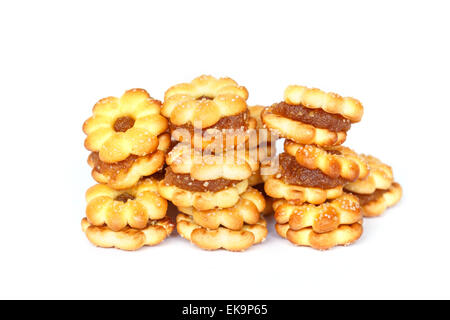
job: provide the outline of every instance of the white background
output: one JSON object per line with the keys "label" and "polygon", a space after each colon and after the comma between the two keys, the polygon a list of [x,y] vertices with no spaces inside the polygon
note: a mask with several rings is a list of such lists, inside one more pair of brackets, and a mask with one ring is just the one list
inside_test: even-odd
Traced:
{"label": "white background", "polygon": [[[299,1],[188,1],[162,1],[153,4],[148,1],[39,1],[6,1],[0,3],[0,73],[1,143],[0,298],[276,298],[449,298],[449,236],[450,216],[448,190],[450,184],[448,167],[449,109],[449,7],[446,1],[318,1],[303,3]],[[99,98],[121,94],[128,88],[143,87],[160,100],[168,86],[189,80],[203,73],[233,78],[250,90],[249,104],[270,104],[281,100],[287,84],[302,84],[356,97],[363,102],[365,109],[363,120],[351,128],[346,144],[362,152],[373,154],[393,166],[396,179],[404,188],[403,201],[380,218],[365,220],[362,239],[352,246],[321,252],[308,248],[295,247],[275,234],[270,220],[270,233],[266,241],[243,253],[201,251],[179,236],[172,236],[160,245],[133,252],[96,248],[88,242],[79,225],[85,209],[84,191],[94,183],[86,160],[88,153],[83,147],[82,124]]]}

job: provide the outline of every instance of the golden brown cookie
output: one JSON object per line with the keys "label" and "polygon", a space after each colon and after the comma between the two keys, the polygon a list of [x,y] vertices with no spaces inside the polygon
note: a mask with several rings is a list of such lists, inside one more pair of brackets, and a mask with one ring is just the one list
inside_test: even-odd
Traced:
{"label": "golden brown cookie", "polygon": [[256,127],[256,120],[250,117],[247,108],[248,91],[244,87],[240,86],[233,80],[229,78],[218,78],[202,75],[191,82],[175,85],[166,91],[162,112],[169,120],[170,130],[175,140],[189,143],[197,149],[212,149],[216,150],[234,147],[245,142],[248,137],[246,133]]}
{"label": "golden brown cookie", "polygon": [[314,144],[322,146],[333,146],[342,144],[346,139],[346,132],[344,131],[335,132],[322,128],[317,128],[311,125],[300,122],[278,114],[273,112],[273,107],[268,107],[262,113],[262,120],[269,130],[274,134],[302,144]]}
{"label": "golden brown cookie", "polygon": [[102,161],[99,157],[99,153],[91,153],[88,159],[88,163],[92,170],[92,177],[99,183],[105,184],[114,189],[125,189],[130,188],[138,182],[142,177],[149,176],[161,170],[163,167],[165,159],[165,152],[158,150],[145,156],[139,156],[131,155],[124,160],[114,163],[107,163]]}
{"label": "golden brown cookie", "polygon": [[140,181],[132,188],[120,191],[111,188],[105,185],[98,184],[88,189],[86,193],[87,208],[86,209],[86,216],[90,224],[96,226],[101,226],[105,225],[113,231],[119,231],[128,226],[135,229],[142,229],[147,227],[149,220],[158,220],[165,217],[167,209],[167,201],[158,194],[158,181],[150,178],[147,178]]}
{"label": "golden brown cookie", "polygon": [[273,132],[280,136],[294,141],[301,144],[313,144],[321,146],[334,146],[342,144],[346,138],[346,132],[350,129],[351,123],[359,122],[363,114],[363,108],[360,102],[354,98],[346,97],[344,98],[334,93],[327,93],[317,89],[300,86],[288,86],[285,91],[285,101],[274,104],[262,112],[262,119],[264,124]]}
{"label": "golden brown cookie", "polygon": [[344,146],[326,147],[321,148],[313,145],[302,145],[286,139],[284,146],[286,152],[291,155],[294,156],[299,164],[311,170],[318,169],[327,175],[334,178],[341,177],[351,182],[355,181],[357,179],[364,179],[369,174],[369,170],[367,162],[355,152],[349,148]]}
{"label": "golden brown cookie", "polygon": [[319,89],[296,85],[291,85],[286,88],[284,95],[285,100],[288,104],[295,105],[300,105],[300,104],[312,109],[321,109],[328,113],[341,115],[353,123],[358,122],[361,120],[363,113],[363,107],[359,100],[349,97],[342,97],[335,93],[329,92],[325,92]]}
{"label": "golden brown cookie", "polygon": [[342,196],[319,205],[308,204],[304,203],[299,204],[294,201],[280,200],[275,201],[273,205],[275,221],[279,224],[289,224],[290,230],[299,230],[305,228],[311,227],[314,232],[319,233],[329,232],[337,229],[340,225],[347,224],[352,224],[360,221],[363,217],[358,198],[350,194],[343,194]]}
{"label": "golden brown cookie", "polygon": [[381,189],[385,190],[389,188],[393,181],[393,172],[391,167],[383,163],[378,159],[374,157],[369,155],[365,155],[361,154],[360,157],[368,164],[369,168],[369,173],[367,177],[363,179],[359,179],[354,182],[345,185],[345,189],[352,192],[362,194],[369,194],[374,193],[377,189]]}
{"label": "golden brown cookie", "polygon": [[189,174],[194,180],[212,180],[221,178],[231,180],[244,180],[250,177],[253,173],[259,169],[259,162],[256,154],[251,153],[247,150],[243,149],[238,150],[226,151],[220,154],[210,154],[192,149],[189,144],[179,143],[166,155],[166,162],[174,173],[181,174]]}
{"label": "golden brown cookie", "polygon": [[[342,194],[343,186],[345,180],[341,178],[332,178],[324,174],[319,169],[311,170],[301,166],[297,162],[294,157],[286,153],[282,153],[270,163],[264,163],[261,168],[261,172],[265,172],[266,166],[271,167],[275,166],[276,172],[273,174],[263,174],[262,177],[265,182],[265,192],[270,196],[278,199],[295,200],[299,203],[304,202],[308,202],[314,204],[320,204],[324,202],[328,199],[332,199],[336,198]],[[279,160],[278,166],[275,160]]]}
{"label": "golden brown cookie", "polygon": [[320,250],[327,250],[333,247],[341,245],[346,246],[351,244],[360,238],[363,232],[362,221],[349,225],[342,225],[333,231],[325,233],[317,233],[312,230],[312,228],[306,228],[298,230],[291,230],[288,224],[276,224],[275,228],[278,234],[284,238],[288,239],[292,243],[299,246],[308,246]]}
{"label": "golden brown cookie", "polygon": [[353,194],[358,197],[362,207],[363,211],[365,217],[373,217],[380,216],[388,208],[394,205],[399,202],[402,196],[402,188],[399,183],[393,182],[389,188],[385,190],[381,189],[377,189],[374,193],[366,195],[362,194]]}
{"label": "golden brown cookie", "polygon": [[334,199],[342,195],[343,191],[343,187],[341,186],[333,187],[335,188],[326,189],[307,187],[302,187],[302,186],[286,184],[283,180],[275,176],[271,176],[266,180],[264,188],[265,192],[270,196],[274,198],[290,200],[296,200],[298,203],[303,202],[308,202],[312,204],[320,204],[324,202],[328,199]]}
{"label": "golden brown cookie", "polygon": [[179,207],[178,209],[182,212],[191,216],[194,222],[202,227],[210,229],[217,229],[221,226],[233,230],[239,230],[243,228],[244,224],[254,224],[258,222],[260,218],[260,213],[265,209],[266,205],[264,197],[260,192],[252,188],[248,188],[240,197],[240,199],[237,204],[229,208],[214,209],[201,211],[191,207]]}
{"label": "golden brown cookie", "polygon": [[158,185],[160,195],[171,202],[178,207],[193,207],[198,210],[208,210],[216,208],[228,208],[233,206],[240,200],[240,195],[246,191],[248,186],[248,181],[244,180],[220,191],[214,192],[203,192],[186,190],[176,186],[168,184],[163,179]]}
{"label": "golden brown cookie", "polygon": [[243,251],[255,244],[262,242],[266,237],[268,233],[265,220],[261,218],[256,224],[251,225],[245,224],[241,230],[231,230],[223,227],[213,230],[206,229],[196,224],[190,216],[181,213],[178,214],[176,219],[177,223],[177,230],[180,235],[202,249],[209,250],[216,250],[222,248],[229,251]]}
{"label": "golden brown cookie", "polygon": [[158,100],[152,99],[148,93],[142,89],[132,89],[125,92],[121,98],[111,97],[105,98],[96,103],[93,109],[93,116],[84,122],[83,130],[86,135],[85,146],[88,150],[99,153],[99,157],[101,161],[109,163],[121,161],[132,155],[137,156],[145,156],[154,152],[158,146],[158,135],[162,134],[168,127],[168,121],[160,114],[161,104]]}
{"label": "golden brown cookie", "polygon": [[221,119],[225,117],[241,114],[247,110],[247,106],[246,101],[248,97],[248,93],[245,87],[240,86],[233,80],[229,78],[215,78],[211,76],[203,75],[187,83],[177,84],[168,89],[165,94],[162,114],[170,119],[171,123],[178,125],[190,124],[196,127],[205,128],[213,126]]}
{"label": "golden brown cookie", "polygon": [[168,217],[158,220],[149,221],[147,226],[142,229],[135,229],[126,227],[120,231],[113,231],[105,226],[94,226],[90,224],[86,218],[83,218],[81,223],[83,232],[84,232],[91,243],[97,246],[105,248],[115,248],[124,250],[133,251],[145,246],[150,246],[157,245],[170,235],[173,230],[174,226]]}

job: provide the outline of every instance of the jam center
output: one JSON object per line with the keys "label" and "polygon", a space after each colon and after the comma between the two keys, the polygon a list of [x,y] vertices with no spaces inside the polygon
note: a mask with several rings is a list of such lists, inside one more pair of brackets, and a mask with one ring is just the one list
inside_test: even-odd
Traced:
{"label": "jam center", "polygon": [[122,117],[117,118],[114,124],[114,130],[117,132],[125,132],[130,129],[134,126],[135,121],[132,117],[126,116]]}
{"label": "jam center", "polygon": [[130,194],[125,192],[126,193],[123,193],[116,197],[114,200],[119,201],[126,203],[129,200],[134,200],[135,198],[134,196]]}
{"label": "jam center", "polygon": [[330,150],[326,150],[327,152],[328,153],[334,155],[342,155],[342,153],[338,150],[328,149]]}
{"label": "jam center", "polygon": [[208,96],[201,96],[196,99],[197,100],[212,100],[215,98]]}

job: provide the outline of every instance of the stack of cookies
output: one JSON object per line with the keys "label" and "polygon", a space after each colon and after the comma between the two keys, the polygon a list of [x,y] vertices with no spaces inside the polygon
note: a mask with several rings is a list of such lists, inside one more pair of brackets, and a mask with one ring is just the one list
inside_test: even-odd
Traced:
{"label": "stack of cookies", "polygon": [[172,231],[174,226],[166,216],[167,201],[158,194],[159,173],[163,167],[166,153],[171,143],[167,119],[161,115],[161,102],[153,99],[144,89],[132,89],[124,93],[121,98],[111,97],[102,99],[95,104],[92,117],[85,121],[82,129],[86,135],[85,146],[91,153],[87,161],[92,168],[92,176],[99,184],[92,187],[86,192],[86,216],[82,221],[82,228],[89,240],[95,245],[102,247],[113,247],[125,250],[135,250],[145,245],[156,245],[165,239]]}
{"label": "stack of cookies", "polygon": [[359,239],[363,231],[362,226],[363,215],[358,198],[354,195],[343,192],[344,185],[367,177],[369,173],[368,165],[360,156],[348,148],[341,146],[352,123],[359,122],[363,114],[363,108],[359,100],[300,86],[289,86],[285,91],[285,101],[273,105],[263,111],[261,116],[264,123],[271,131],[286,139],[283,152],[279,156],[275,165],[271,163],[274,171],[271,175],[265,176],[265,190],[268,195],[277,199],[272,206],[275,212],[276,228],[278,234],[295,244],[323,250],[339,245],[347,245]]}
{"label": "stack of cookies", "polygon": [[167,166],[164,180],[159,183],[159,191],[162,196],[173,203],[180,212],[177,216],[177,230],[180,235],[199,247],[207,250],[224,249],[232,251],[241,251],[263,241],[267,234],[266,222],[261,217],[261,213],[265,208],[265,197],[254,188],[249,187],[248,179],[259,170],[259,159],[255,157],[248,143],[249,139],[248,132],[256,128],[256,120],[250,116],[246,101],[248,97],[248,91],[230,78],[216,78],[209,76],[201,76],[188,83],[178,84],[168,89],[165,94],[162,114],[169,119],[169,126],[172,139],[178,142],[165,158]]}

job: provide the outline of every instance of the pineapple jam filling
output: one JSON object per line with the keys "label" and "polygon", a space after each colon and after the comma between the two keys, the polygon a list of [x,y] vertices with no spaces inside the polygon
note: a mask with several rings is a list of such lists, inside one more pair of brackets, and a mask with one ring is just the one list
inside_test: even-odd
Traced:
{"label": "pineapple jam filling", "polygon": [[208,180],[202,181],[193,179],[189,174],[177,174],[172,171],[170,167],[166,168],[165,183],[169,185],[173,185],[179,188],[190,191],[195,192],[217,192],[232,186],[240,182],[239,180],[230,180],[221,178],[213,180]]}
{"label": "pineapple jam filling", "polygon": [[286,153],[282,153],[279,157],[279,162],[281,170],[281,177],[285,183],[289,184],[315,188],[328,189],[343,185],[348,182],[348,181],[340,177],[334,178],[328,176],[318,169],[309,169],[298,164],[294,157]]}
{"label": "pineapple jam filling", "polygon": [[132,117],[126,116],[125,117],[121,117],[117,118],[113,126],[114,130],[117,132],[125,132],[130,129],[134,126],[135,121]]}
{"label": "pineapple jam filling", "polygon": [[271,111],[276,114],[290,119],[314,126],[314,127],[323,129],[327,129],[333,132],[345,132],[349,130],[351,126],[351,122],[347,119],[340,115],[328,113],[321,109],[314,109],[308,108],[302,105],[291,105],[284,102],[281,102],[273,105],[272,104]]}
{"label": "pineapple jam filling", "polygon": [[[248,130],[249,110],[246,111],[239,114],[225,117],[221,118],[217,123],[212,126],[202,129],[202,133],[203,132],[210,129],[223,130]],[[178,129],[185,129],[189,131],[193,136],[194,132],[194,126],[189,123],[181,125],[175,125],[169,122],[170,131],[172,132]]]}
{"label": "pineapple jam filling", "polygon": [[134,200],[135,198],[134,196],[130,194],[125,192],[126,193],[123,193],[116,197],[114,200],[119,201],[126,203],[129,200]]}
{"label": "pineapple jam filling", "polygon": [[109,176],[113,178],[116,177],[119,172],[127,172],[137,160],[139,157],[135,155],[131,155],[125,159],[121,161],[113,163],[107,163],[100,160],[98,151],[90,154],[90,159],[93,163],[94,170],[102,174]]}

